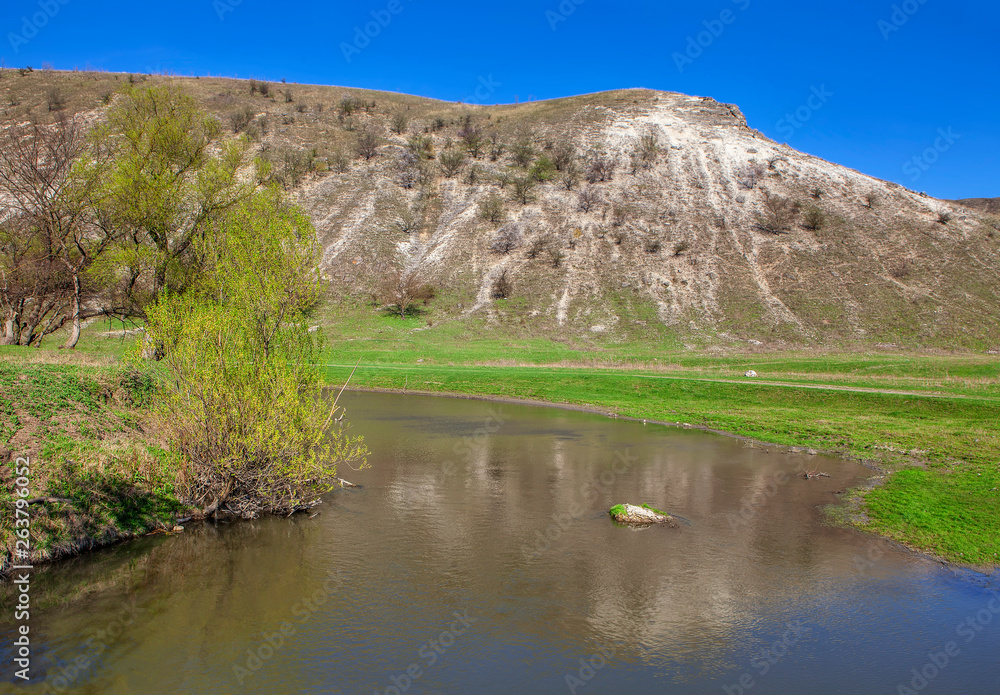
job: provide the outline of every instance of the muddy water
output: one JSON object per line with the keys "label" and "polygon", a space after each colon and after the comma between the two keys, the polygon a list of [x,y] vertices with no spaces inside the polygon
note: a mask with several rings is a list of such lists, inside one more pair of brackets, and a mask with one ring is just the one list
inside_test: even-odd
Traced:
{"label": "muddy water", "polygon": [[[372,450],[371,470],[341,474],[364,489],[334,493],[317,516],[193,528],[181,536],[140,540],[38,572],[33,590],[34,685],[13,687],[9,626],[3,634],[3,692],[146,693],[811,693],[848,694],[914,692],[988,695],[1000,692],[1000,600],[991,602],[997,579],[952,570],[824,522],[822,508],[870,472],[851,462],[750,447],[736,439],[567,411],[459,400],[352,393],[346,397],[351,419]],[[616,528],[605,512],[618,502],[648,503],[683,520],[678,528]],[[803,468],[831,475],[808,481],[796,476]],[[5,606],[0,626],[13,620]]]}

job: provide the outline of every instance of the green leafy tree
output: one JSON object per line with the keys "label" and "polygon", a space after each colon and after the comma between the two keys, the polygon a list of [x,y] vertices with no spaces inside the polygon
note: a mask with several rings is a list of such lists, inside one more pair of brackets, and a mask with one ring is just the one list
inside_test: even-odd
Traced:
{"label": "green leafy tree", "polygon": [[285,203],[278,190],[264,189],[213,223],[197,244],[206,269],[189,291],[179,295],[166,290],[149,312],[148,339],[157,344],[165,368],[163,417],[185,462],[179,482],[183,495],[207,516],[225,511],[247,519],[262,513],[288,513],[311,506],[337,483],[337,467],[340,462],[366,463],[364,442],[347,434],[338,407],[326,404],[317,359],[320,342],[307,326],[307,313],[318,297],[320,247],[307,216]]}

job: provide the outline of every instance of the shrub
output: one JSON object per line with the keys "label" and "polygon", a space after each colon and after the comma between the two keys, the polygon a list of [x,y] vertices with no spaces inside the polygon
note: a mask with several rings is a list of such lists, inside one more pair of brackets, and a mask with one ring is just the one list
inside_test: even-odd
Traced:
{"label": "shrub", "polygon": [[420,177],[420,160],[412,151],[403,151],[400,155],[396,162],[396,178],[398,183],[405,189],[411,189],[418,181]]}
{"label": "shrub", "polygon": [[549,252],[550,263],[553,268],[559,268],[565,258],[565,254],[563,251],[556,249],[551,249]]}
{"label": "shrub", "polygon": [[554,146],[551,159],[557,170],[561,172],[567,170],[575,162],[576,156],[576,148],[571,142],[563,141]]}
{"label": "shrub", "polygon": [[485,141],[483,137],[482,130],[479,126],[473,125],[470,121],[465,124],[463,128],[459,131],[459,136],[467,152],[475,159],[479,159],[485,146]]}
{"label": "shrub", "polygon": [[290,89],[286,89],[284,93],[285,101],[287,103],[292,103],[294,100],[292,92]]}
{"label": "shrub", "polygon": [[742,188],[748,190],[755,189],[765,172],[763,165],[755,161],[751,161],[736,171],[736,177],[738,185]]}
{"label": "shrub", "polygon": [[48,90],[46,97],[47,108],[49,112],[60,111],[64,109],[66,105],[66,99],[59,88],[52,88]]}
{"label": "shrub", "polygon": [[953,218],[952,213],[948,212],[941,212],[938,216],[938,222],[943,225],[947,225]]}
{"label": "shrub", "polygon": [[433,137],[415,134],[408,139],[407,148],[417,156],[422,160],[429,160],[434,159]]}
{"label": "shrub", "polygon": [[673,257],[678,257],[690,249],[690,243],[686,240],[682,240],[675,245],[673,252]]}
{"label": "shrub", "polygon": [[411,208],[405,207],[398,215],[392,224],[395,229],[401,233],[409,235],[419,231],[420,227],[420,218]]}
{"label": "shrub", "polygon": [[630,162],[633,176],[640,170],[649,170],[654,166],[658,157],[660,149],[657,135],[650,133],[640,137],[633,149],[630,155]]}
{"label": "shrub", "polygon": [[812,197],[817,200],[821,199],[823,195],[823,190],[817,187],[812,189],[811,194]]}
{"label": "shrub", "polygon": [[230,124],[234,133],[237,134],[241,133],[248,129],[256,114],[252,108],[247,107],[230,114],[229,118]]}
{"label": "shrub", "polygon": [[454,148],[443,151],[439,158],[443,172],[446,177],[451,178],[455,176],[465,163],[466,160],[465,155],[462,151]]}
{"label": "shrub", "polygon": [[527,176],[514,178],[512,182],[513,189],[512,194],[515,200],[519,202],[523,205],[526,205],[533,200],[533,192],[536,185],[535,179],[530,176]]}
{"label": "shrub", "polygon": [[500,224],[503,220],[505,215],[503,199],[498,194],[494,192],[479,202],[478,208],[480,217],[484,220],[494,225]]}
{"label": "shrub", "polygon": [[380,138],[377,132],[371,127],[367,127],[359,132],[356,144],[356,152],[358,157],[369,161],[378,154],[380,142]]}
{"label": "shrub", "polygon": [[804,218],[804,226],[808,229],[815,231],[819,230],[825,225],[825,216],[821,210],[814,206],[810,206],[805,213]]}
{"label": "shrub", "polygon": [[298,104],[295,108],[295,112],[302,114],[306,112],[308,108],[306,104]]}
{"label": "shrub", "polygon": [[408,116],[402,112],[398,112],[392,117],[391,126],[392,132],[398,135],[402,135],[406,131],[408,124]]}
{"label": "shrub", "polygon": [[615,227],[620,227],[628,220],[631,215],[631,211],[629,207],[623,203],[615,203],[612,208],[612,225]]}
{"label": "shrub", "polygon": [[489,136],[489,156],[491,161],[498,161],[500,157],[502,157],[506,148],[498,133],[492,132]]}
{"label": "shrub", "polygon": [[500,255],[507,255],[520,246],[521,242],[521,233],[519,229],[516,225],[511,224],[504,227],[497,231],[490,246],[491,251]]}
{"label": "shrub", "polygon": [[529,175],[537,182],[546,182],[550,180],[554,177],[557,170],[555,165],[549,157],[545,156],[541,156],[535,163],[530,170]]}
{"label": "shrub", "polygon": [[586,168],[585,177],[589,183],[604,182],[612,180],[618,163],[612,158],[606,155],[598,153],[591,156]]}
{"label": "shrub", "polygon": [[873,192],[866,194],[863,198],[864,205],[869,209],[873,209],[878,206],[880,201],[878,195]]}
{"label": "shrub", "polygon": [[513,291],[513,283],[509,272],[505,267],[493,280],[491,291],[491,298],[495,300],[506,299],[510,297]]}
{"label": "shrub", "polygon": [[511,148],[511,153],[516,164],[525,169],[533,160],[536,153],[529,139],[523,138],[515,143]]}
{"label": "shrub", "polygon": [[757,215],[756,229],[774,234],[786,233],[801,208],[799,204],[787,198],[765,191],[765,215]]}
{"label": "shrub", "polygon": [[544,237],[537,237],[532,243],[525,255],[530,259],[535,259],[548,247],[548,239]]}
{"label": "shrub", "polygon": [[585,212],[590,212],[593,208],[601,203],[602,199],[602,195],[600,190],[592,186],[588,186],[577,194],[578,202],[578,210]]}
{"label": "shrub", "polygon": [[561,182],[564,188],[568,191],[574,190],[579,183],[580,179],[580,171],[574,161],[564,168],[562,175]]}

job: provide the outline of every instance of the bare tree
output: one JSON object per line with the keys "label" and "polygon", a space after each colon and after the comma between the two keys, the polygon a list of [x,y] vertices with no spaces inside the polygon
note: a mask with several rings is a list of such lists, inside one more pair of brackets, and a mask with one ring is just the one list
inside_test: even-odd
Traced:
{"label": "bare tree", "polygon": [[562,141],[554,146],[551,159],[557,170],[561,172],[564,171],[574,164],[577,154],[575,145],[571,142],[567,141]]}
{"label": "bare tree", "polygon": [[491,251],[500,255],[507,255],[520,246],[522,237],[520,229],[515,224],[509,224],[497,231],[490,246]]}
{"label": "bare tree", "polygon": [[408,116],[403,112],[398,112],[392,117],[391,128],[392,132],[398,135],[402,135],[406,131],[408,124]]}
{"label": "bare tree", "polygon": [[114,241],[114,233],[94,212],[95,195],[103,175],[103,151],[98,144],[88,158],[89,166],[76,166],[87,145],[80,121],[62,118],[54,126],[44,126],[34,123],[7,128],[0,139],[0,193],[7,202],[6,214],[0,225],[0,301],[4,314],[4,328],[0,344],[39,344],[43,338],[71,321],[72,329],[65,347],[74,348],[78,342],[82,318],[100,313],[97,309],[86,310],[85,304],[91,289],[86,274]]}
{"label": "bare tree", "polygon": [[515,199],[523,205],[526,205],[533,200],[533,193],[534,189],[537,184],[536,180],[529,175],[528,176],[518,177],[512,180],[513,189],[512,194]]}
{"label": "bare tree", "polygon": [[510,297],[513,291],[513,282],[510,274],[507,268],[503,268],[493,279],[491,290],[491,298],[496,300],[499,299],[506,299]]}
{"label": "bare tree", "polygon": [[794,221],[800,210],[800,205],[796,202],[765,190],[765,214],[757,216],[755,227],[759,230],[774,234],[781,234],[786,233]]}
{"label": "bare tree", "polygon": [[386,272],[377,289],[379,300],[383,305],[395,307],[399,312],[401,318],[405,318],[408,310],[417,302],[422,302],[427,306],[436,296],[436,290],[433,285],[424,280],[421,273],[416,269],[407,269],[393,268]]}
{"label": "bare tree", "polygon": [[600,189],[596,188],[591,185],[577,193],[579,211],[589,212],[603,200]]}
{"label": "bare tree", "polygon": [[411,151],[407,150],[402,152],[396,162],[396,179],[401,186],[406,189],[411,189],[419,181],[421,172],[420,167],[420,161],[417,155]]}
{"label": "bare tree", "polygon": [[469,122],[460,130],[458,134],[461,139],[466,150],[473,158],[479,159],[481,156],[486,143],[483,136],[482,130],[480,127]]}
{"label": "bare tree", "polygon": [[497,161],[504,153],[506,147],[498,132],[492,131],[489,135],[489,156],[491,161]]}
{"label": "bare tree", "polygon": [[600,153],[595,153],[591,155],[585,173],[585,177],[589,183],[604,182],[612,180],[617,166],[615,159],[607,155]]}
{"label": "bare tree", "polygon": [[369,161],[378,154],[380,142],[381,138],[373,126],[368,126],[359,131],[356,146],[356,152],[358,157]]}

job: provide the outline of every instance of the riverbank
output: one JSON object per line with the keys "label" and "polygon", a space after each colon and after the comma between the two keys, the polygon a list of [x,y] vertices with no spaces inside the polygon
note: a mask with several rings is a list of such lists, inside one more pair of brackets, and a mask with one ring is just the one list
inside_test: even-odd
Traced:
{"label": "riverbank", "polygon": [[[13,564],[35,564],[73,555],[160,529],[170,529],[184,510],[174,494],[174,477],[178,467],[163,443],[157,439],[149,405],[153,395],[153,382],[147,377],[104,360],[82,359],[83,364],[44,364],[25,361],[0,360],[0,504],[7,512],[0,517],[0,575]],[[17,498],[30,501],[29,549],[23,557],[24,545],[18,546],[13,512]]]}

